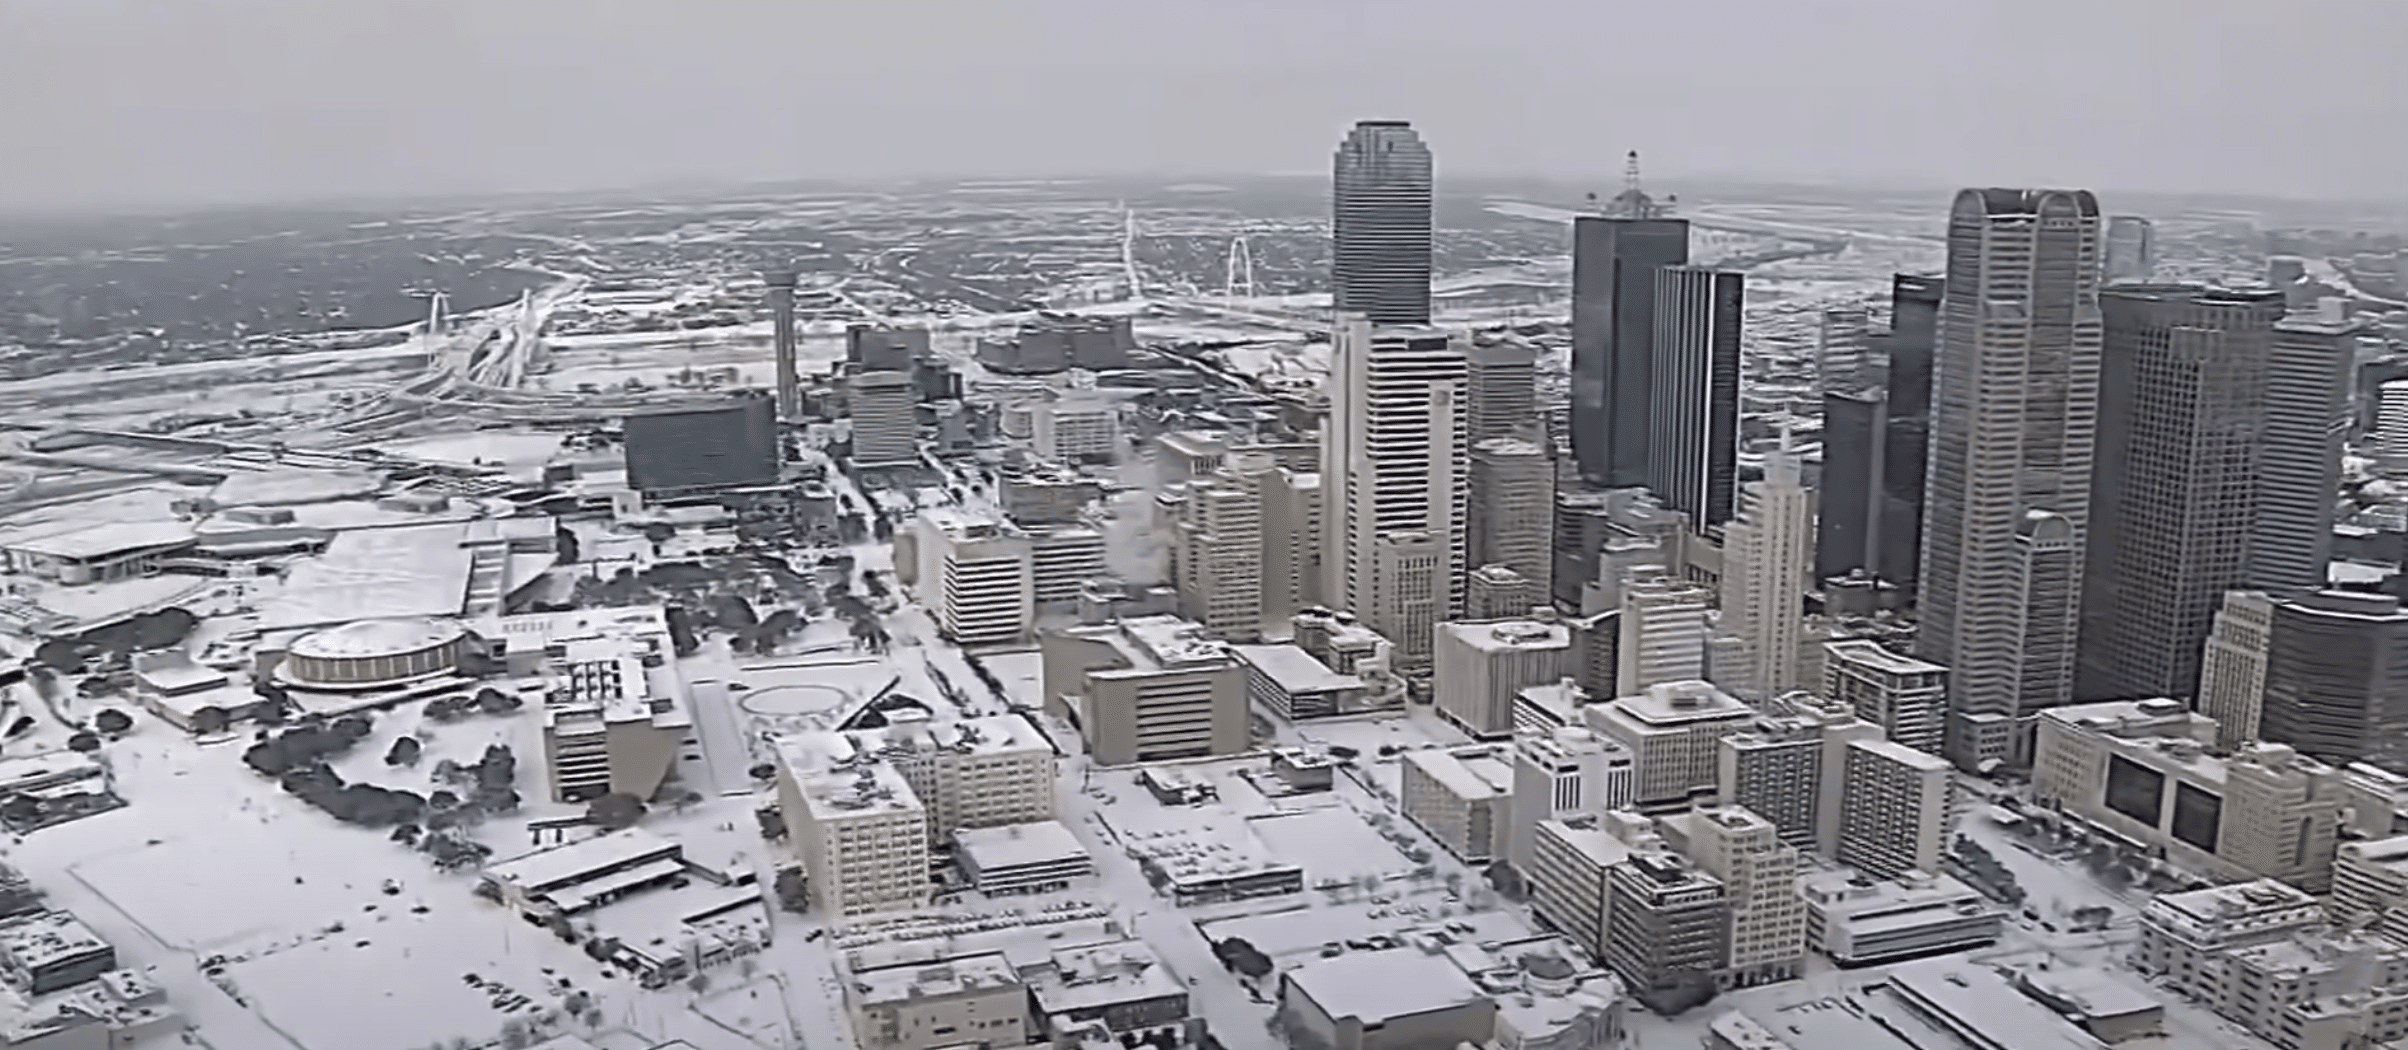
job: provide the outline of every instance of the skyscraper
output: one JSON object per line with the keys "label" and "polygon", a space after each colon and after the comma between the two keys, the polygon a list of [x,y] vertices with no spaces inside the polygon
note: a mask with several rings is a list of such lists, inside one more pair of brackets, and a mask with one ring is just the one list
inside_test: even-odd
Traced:
{"label": "skyscraper", "polygon": [[1739,400],[1740,339],[1743,304],[1743,277],[1739,273],[1684,266],[1657,269],[1647,435],[1647,487],[1661,499],[1666,509],[1684,513],[1701,532],[1730,520],[1735,496]]}
{"label": "skyscraper", "polygon": [[1532,347],[1519,341],[1481,340],[1468,351],[1469,380],[1467,416],[1467,440],[1474,446],[1493,438],[1510,436],[1527,425],[1538,424],[1541,449],[1549,446],[1536,406],[1537,353]]}
{"label": "skyscraper", "polygon": [[1430,151],[1408,123],[1401,121],[1359,121],[1335,152],[1332,206],[1332,286],[1335,311],[1360,314],[1380,325],[1421,325],[1429,322],[1433,221],[1433,163]]}
{"label": "skyscraper", "polygon": [[2331,557],[2333,520],[2344,439],[2348,429],[2356,343],[2364,324],[2346,317],[2341,301],[2328,299],[2315,313],[2295,315],[2277,323],[2270,342],[2264,412],[2265,424],[2259,450],[2259,488],[2249,561],[2251,587],[2280,592],[2323,586]]}
{"label": "skyscraper", "polygon": [[2076,692],[2081,700],[2196,696],[2202,647],[2226,591],[2244,585],[2257,484],[2269,337],[2286,307],[2279,291],[2220,291],[2193,286],[2126,283],[2100,293],[2104,346],[2100,370],[2096,450]]}
{"label": "skyscraper", "polygon": [[2408,614],[2395,596],[2324,591],[2273,602],[2258,736],[2266,742],[2290,745],[2302,753],[2340,767],[2363,760],[2393,773],[2408,773]]}
{"label": "skyscraper", "polygon": [[1721,628],[1740,642],[1746,665],[1735,692],[1744,697],[1769,698],[1802,687],[1797,675],[1803,613],[1803,587],[1809,566],[1812,537],[1812,509],[1809,495],[1800,483],[1799,466],[1786,452],[1767,455],[1764,480],[1746,485],[1743,514],[1726,532]]}
{"label": "skyscraper", "polygon": [[1887,392],[1878,386],[1848,391],[1834,391],[1823,393],[1823,464],[1818,489],[1819,503],[1814,550],[1816,580],[1842,577],[1857,571],[1873,572],[1884,504],[1884,448],[1888,431]]}
{"label": "skyscraper", "polygon": [[1918,655],[1951,669],[1948,756],[1967,768],[1988,760],[2027,762],[2029,729],[2039,710],[2071,701],[2096,420],[2101,339],[2098,205],[2088,191],[1977,189],[1960,192],[1952,207],[1940,349],[1934,365],[1932,422],[1920,575]]}
{"label": "skyscraper", "polygon": [[2194,709],[2216,721],[2216,743],[2220,752],[2230,752],[2258,740],[2273,616],[2273,601],[2265,591],[2227,592],[2212,624],[2202,655],[2199,687]]}
{"label": "skyscraper", "polygon": [[1947,282],[1942,277],[1899,274],[1893,278],[1892,327],[1879,344],[1887,366],[1885,417],[1886,436],[1881,448],[1880,517],[1873,541],[1873,570],[1881,579],[1910,588],[1919,580],[1920,541],[1925,500],[1934,357],[1937,349],[1939,313]]}
{"label": "skyscraper", "polygon": [[1873,366],[1878,362],[1870,356],[1870,317],[1865,309],[1854,307],[1824,310],[1818,324],[1817,353],[1818,388],[1823,393],[1858,390],[1873,383],[1877,377]]}
{"label": "skyscraper", "polygon": [[[1514,571],[1540,596],[1549,592],[1554,556],[1552,542],[1555,495],[1555,465],[1536,440],[1536,426],[1526,428],[1521,436],[1499,436],[1473,445],[1469,456],[1468,555],[1466,570],[1498,564]],[[1516,611],[1516,615],[1528,614],[1527,607]]]}
{"label": "skyscraper", "polygon": [[1323,440],[1326,597],[1395,644],[1401,666],[1427,663],[1436,624],[1455,618],[1461,609],[1465,578],[1468,466],[1462,419],[1466,363],[1445,332],[1425,327],[1375,327],[1361,314],[1340,314],[1333,334],[1330,409]]}
{"label": "skyscraper", "polygon": [[1620,215],[1580,216],[1574,220],[1571,399],[1572,445],[1581,476],[1592,484],[1608,488],[1640,487],[1647,484],[1657,269],[1688,262],[1688,222],[1659,216],[1643,195],[1624,195],[1638,205]]}

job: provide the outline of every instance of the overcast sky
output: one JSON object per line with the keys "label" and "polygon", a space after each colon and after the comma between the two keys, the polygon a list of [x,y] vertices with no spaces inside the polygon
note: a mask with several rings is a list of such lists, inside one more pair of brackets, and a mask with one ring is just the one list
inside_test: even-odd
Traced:
{"label": "overcast sky", "polygon": [[702,0],[0,0],[0,210],[634,186],[669,180],[931,175],[1292,172],[1326,170],[1331,147],[1354,118],[1409,118],[1425,132],[1444,172],[1612,177],[1625,150],[1639,148],[1658,179],[1690,174],[1916,185],[2045,184],[2398,199],[2408,144],[2408,3],[2401,0]]}

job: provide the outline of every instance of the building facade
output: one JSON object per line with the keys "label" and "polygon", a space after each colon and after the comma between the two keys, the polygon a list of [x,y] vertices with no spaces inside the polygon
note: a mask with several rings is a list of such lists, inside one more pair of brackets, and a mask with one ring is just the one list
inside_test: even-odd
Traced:
{"label": "building facade", "polygon": [[1341,315],[1333,337],[1330,410],[1323,453],[1325,597],[1395,642],[1403,665],[1427,664],[1434,627],[1455,617],[1462,604],[1467,541],[1468,459],[1463,430],[1465,359],[1446,333],[1435,329],[1376,329],[1364,315]]}
{"label": "building facade", "polygon": [[1726,530],[1721,612],[1723,632],[1738,641],[1743,663],[1734,676],[1717,665],[1716,676],[1742,696],[1768,699],[1801,687],[1797,665],[1804,617],[1804,589],[1811,564],[1814,525],[1811,496],[1800,482],[1799,463],[1785,452],[1766,455],[1764,480],[1745,485],[1741,518]]}
{"label": "building facade", "polygon": [[1336,311],[1360,314],[1381,325],[1424,325],[1430,320],[1434,174],[1431,152],[1410,125],[1401,121],[1360,121],[1336,150],[1333,162],[1331,284]]}
{"label": "building facade", "polygon": [[1583,215],[1574,219],[1571,411],[1572,446],[1581,477],[1602,489],[1646,487],[1649,477],[1657,269],[1687,264],[1689,257],[1689,224],[1684,220],[1661,217],[1648,208],[1635,215]]}
{"label": "building facade", "polygon": [[1739,425],[1740,340],[1744,307],[1743,275],[1686,265],[1657,269],[1648,422],[1648,486],[1669,510],[1685,514],[1700,531],[1722,525],[1733,516],[1736,491],[1736,453]]}

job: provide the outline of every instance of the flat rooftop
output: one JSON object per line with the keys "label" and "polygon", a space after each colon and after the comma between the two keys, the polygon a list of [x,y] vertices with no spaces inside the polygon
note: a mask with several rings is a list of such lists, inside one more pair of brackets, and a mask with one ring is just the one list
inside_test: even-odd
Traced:
{"label": "flat rooftop", "polygon": [[1944,673],[1946,669],[1940,665],[1896,653],[1874,641],[1863,639],[1850,639],[1826,643],[1826,650],[1831,654],[1890,674],[1909,675]]}
{"label": "flat rooftop", "polygon": [[1000,952],[954,958],[931,964],[913,964],[856,972],[850,978],[856,1002],[863,1005],[907,1002],[920,999],[952,996],[1020,986],[1017,971]]}
{"label": "flat rooftop", "polygon": [[606,869],[632,864],[659,855],[681,856],[682,848],[675,842],[640,828],[632,828],[546,849],[486,866],[483,873],[488,879],[508,883],[534,893],[580,881]]}
{"label": "flat rooftop", "polygon": [[1453,623],[1440,625],[1440,629],[1476,650],[1487,653],[1523,650],[1564,649],[1571,645],[1572,639],[1569,627],[1560,623],[1547,623],[1534,620],[1519,619],[1487,623]]}
{"label": "flat rooftop", "polygon": [[1462,757],[1440,749],[1423,749],[1405,752],[1404,761],[1425,773],[1457,796],[1469,800],[1485,800],[1511,795],[1513,780],[1511,768],[1489,756]]}
{"label": "flat rooftop", "polygon": [[1332,1019],[1355,1017],[1367,1025],[1401,1017],[1433,1012],[1488,998],[1455,964],[1442,956],[1426,954],[1414,947],[1382,951],[1354,952],[1309,963],[1288,972],[1285,977]]}
{"label": "flat rooftop", "polygon": [[1659,683],[1651,686],[1644,692],[1618,698],[1606,706],[1645,724],[1667,726],[1700,721],[1727,720],[1753,716],[1754,710],[1704,680]]}
{"label": "flat rooftop", "polygon": [[467,532],[464,523],[349,531],[336,536],[321,555],[294,565],[278,594],[261,610],[260,621],[264,630],[309,627],[359,620],[458,616],[467,604],[475,552],[462,544]]}
{"label": "flat rooftop", "polygon": [[1271,645],[1238,645],[1233,648],[1239,659],[1268,678],[1282,690],[1292,696],[1363,688],[1365,683],[1359,676],[1334,672],[1301,648],[1291,644]]}
{"label": "flat rooftop", "polygon": [[1186,994],[1186,987],[1169,975],[1150,946],[1141,940],[1122,940],[1056,949],[1050,955],[1051,971],[1030,984],[1040,1011],[1049,1014],[1097,1008],[1116,1004]]}
{"label": "flat rooftop", "polygon": [[1092,859],[1088,852],[1066,825],[1058,821],[1041,822],[956,830],[952,836],[962,854],[982,871]]}
{"label": "flat rooftop", "polygon": [[1901,965],[1890,970],[1890,991],[1900,999],[1962,1030],[1984,1034],[1987,1045],[2000,1050],[2104,1050],[2105,1045],[2052,1011],[2020,993],[2007,978],[1987,966],[1949,959],[1937,959]]}
{"label": "flat rooftop", "polygon": [[1919,771],[1945,771],[1952,768],[1948,762],[1934,755],[1889,740],[1856,740],[1849,743],[1851,748],[1861,750]]}

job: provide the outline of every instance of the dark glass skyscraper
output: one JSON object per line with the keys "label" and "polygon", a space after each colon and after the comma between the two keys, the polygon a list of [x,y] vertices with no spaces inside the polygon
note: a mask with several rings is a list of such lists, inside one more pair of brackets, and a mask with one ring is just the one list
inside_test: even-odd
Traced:
{"label": "dark glass skyscraper", "polygon": [[1824,398],[1824,458],[1820,486],[1815,573],[1822,580],[1861,570],[1897,585],[1910,586],[1916,578],[1932,369],[1939,302],[1945,282],[1941,278],[1901,274],[1894,277],[1890,330],[1869,337],[1871,385],[1828,392]]}
{"label": "dark glass skyscraper", "polygon": [[1646,435],[1647,485],[1667,509],[1685,513],[1695,528],[1721,525],[1733,517],[1736,488],[1736,445],[1738,432],[1740,344],[1744,298],[1742,274],[1699,267],[1677,266],[1655,269],[1649,428]]}
{"label": "dark glass skyscraper", "polygon": [[1403,121],[1360,121],[1335,152],[1332,206],[1332,285],[1335,310],[1365,314],[1376,325],[1424,325],[1430,320],[1433,212],[1433,163],[1430,151],[1411,127]]}
{"label": "dark glass skyscraper", "polygon": [[[1656,270],[1688,263],[1689,224],[1682,219],[1620,215],[1583,215],[1574,220],[1571,397],[1572,447],[1582,478],[1591,484],[1609,489],[1648,485]],[[1625,194],[1643,215],[1652,211],[1643,198]]]}
{"label": "dark glass skyscraper", "polygon": [[2079,700],[2195,696],[2202,648],[2226,591],[2244,587],[2258,491],[2258,451],[2264,427],[2269,339],[2286,306],[2281,291],[2220,291],[2193,286],[2132,283],[2109,287],[2099,295],[2104,331],[2077,691]]}

